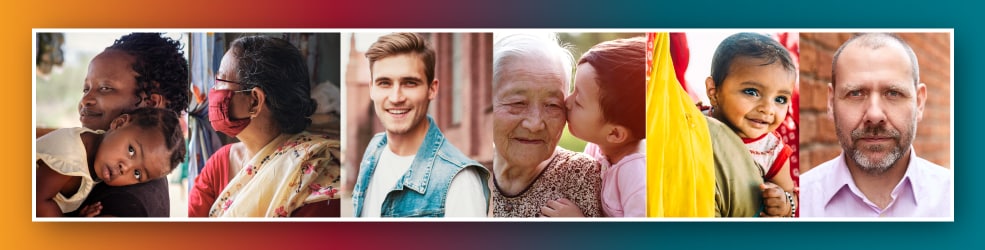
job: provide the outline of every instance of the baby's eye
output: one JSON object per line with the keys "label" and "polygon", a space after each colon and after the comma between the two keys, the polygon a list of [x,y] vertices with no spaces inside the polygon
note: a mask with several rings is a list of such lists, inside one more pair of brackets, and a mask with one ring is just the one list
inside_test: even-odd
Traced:
{"label": "baby's eye", "polygon": [[759,91],[756,89],[751,88],[747,88],[742,90],[743,93],[751,96],[758,97],[759,95]]}
{"label": "baby's eye", "polygon": [[128,146],[128,155],[132,158],[135,154],[135,148],[134,150],[133,146]]}
{"label": "baby's eye", "polygon": [[139,170],[134,170],[134,175],[135,179],[139,181],[140,179],[141,181],[141,171]]}
{"label": "baby's eye", "polygon": [[787,104],[788,100],[789,99],[785,96],[780,96],[775,98],[775,102],[779,104]]}

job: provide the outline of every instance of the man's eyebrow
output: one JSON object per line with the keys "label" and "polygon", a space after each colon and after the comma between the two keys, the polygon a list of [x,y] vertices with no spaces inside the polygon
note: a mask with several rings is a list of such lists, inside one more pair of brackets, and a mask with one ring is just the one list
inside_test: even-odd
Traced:
{"label": "man's eyebrow", "polygon": [[418,82],[422,82],[424,81],[420,78],[415,76],[405,76],[407,77],[402,77],[400,78],[401,82],[412,82],[410,81]]}
{"label": "man's eyebrow", "polygon": [[[887,89],[895,91],[902,93],[909,93],[911,92],[907,89],[901,86],[902,84],[892,84],[888,86]],[[909,83],[905,83],[903,84],[908,84]]]}
{"label": "man's eyebrow", "polygon": [[843,84],[838,84],[844,87],[841,88],[848,91],[852,91],[864,89],[862,84],[848,83],[841,83]]}

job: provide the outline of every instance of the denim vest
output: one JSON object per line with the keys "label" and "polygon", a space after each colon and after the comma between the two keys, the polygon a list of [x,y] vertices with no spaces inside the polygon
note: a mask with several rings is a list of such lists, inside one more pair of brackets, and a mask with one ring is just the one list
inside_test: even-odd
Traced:
{"label": "denim vest", "polygon": [[[381,217],[444,217],[447,192],[455,175],[467,167],[478,167],[483,187],[487,187],[488,170],[476,161],[470,159],[447,141],[431,117],[428,115],[429,129],[410,167],[398,181],[390,192],[386,196],[382,205]],[[387,140],[385,132],[375,135],[368,145],[361,162],[358,178],[353,193],[354,215],[360,218],[366,191],[382,151],[386,150]],[[491,192],[485,188],[483,190],[487,203]]]}

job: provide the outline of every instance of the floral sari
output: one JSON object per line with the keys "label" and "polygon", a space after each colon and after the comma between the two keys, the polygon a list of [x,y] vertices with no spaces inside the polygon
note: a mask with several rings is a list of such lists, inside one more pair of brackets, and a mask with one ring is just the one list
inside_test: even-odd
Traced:
{"label": "floral sari", "polygon": [[340,198],[336,194],[340,185],[340,142],[319,136],[306,133],[291,135],[280,135],[261,149],[233,178],[216,200],[209,213],[209,217],[288,217],[296,209],[308,204]]}

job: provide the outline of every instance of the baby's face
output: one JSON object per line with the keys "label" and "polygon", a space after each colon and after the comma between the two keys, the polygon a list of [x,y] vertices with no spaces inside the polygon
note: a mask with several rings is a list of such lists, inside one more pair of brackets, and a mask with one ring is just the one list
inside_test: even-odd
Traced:
{"label": "baby's face", "polygon": [[99,147],[93,167],[97,176],[108,185],[115,186],[125,186],[149,181],[162,177],[170,172],[170,153],[166,147],[163,135],[158,129],[143,129],[138,126],[127,123],[120,124],[114,120],[110,130],[106,133]]}
{"label": "baby's face", "polygon": [[788,71],[778,62],[762,66],[763,60],[754,58],[738,58],[731,64],[730,73],[716,91],[717,98],[715,115],[718,119],[724,117],[735,132],[742,138],[757,138],[776,129],[784,121],[791,99],[793,85],[796,80],[794,73]]}
{"label": "baby's face", "polygon": [[568,123],[568,128],[572,135],[589,142],[596,143],[604,142],[607,132],[603,129],[605,124],[600,103],[600,90],[597,81],[597,74],[593,66],[587,63],[582,63],[577,68],[575,82],[575,88],[571,95],[566,98],[566,102]]}

